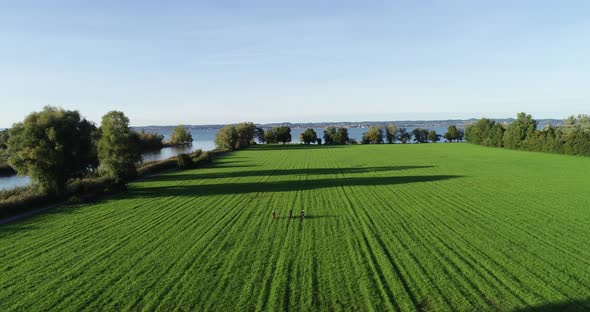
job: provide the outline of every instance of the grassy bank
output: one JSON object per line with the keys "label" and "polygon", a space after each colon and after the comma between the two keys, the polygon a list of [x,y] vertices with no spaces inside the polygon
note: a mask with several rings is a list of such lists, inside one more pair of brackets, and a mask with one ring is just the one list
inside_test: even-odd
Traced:
{"label": "grassy bank", "polygon": [[[216,159],[211,167],[166,173],[129,185],[129,191],[95,204],[58,208],[49,213],[0,227],[0,310],[39,310],[205,310],[404,310],[465,311],[512,310],[527,307],[568,306],[573,309],[590,309],[590,227],[589,158],[496,149],[464,144],[368,145],[335,147],[259,146]],[[307,216],[304,220],[286,218],[290,209],[296,215],[304,208]],[[277,210],[279,219],[271,220],[271,210]]]}

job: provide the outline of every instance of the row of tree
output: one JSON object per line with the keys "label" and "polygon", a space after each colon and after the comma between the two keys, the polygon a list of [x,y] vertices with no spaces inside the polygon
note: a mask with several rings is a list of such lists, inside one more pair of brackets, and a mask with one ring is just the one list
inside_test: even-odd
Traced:
{"label": "row of tree", "polygon": [[[99,127],[82,117],[78,111],[65,110],[61,108],[47,106],[42,111],[29,114],[23,122],[17,123],[3,135],[3,144],[6,148],[9,165],[22,175],[28,175],[32,180],[34,186],[45,193],[60,196],[64,194],[68,180],[99,174],[115,183],[123,183],[136,174],[136,166],[141,160],[141,150],[161,146],[163,137],[159,135],[135,132],[129,126],[129,120],[121,111],[111,111],[103,116]],[[178,127],[172,136],[172,141],[177,134],[181,137],[180,142],[193,141],[185,127]]]}
{"label": "row of tree", "polygon": [[531,114],[519,113],[514,121],[508,124],[495,122],[494,120],[483,118],[472,124],[467,126],[465,130],[466,138],[468,142],[480,145],[532,151],[550,152],[566,154],[590,156],[590,116],[584,115],[572,116],[568,118],[559,126],[549,125],[542,129],[538,129],[538,122],[532,118]]}
{"label": "row of tree", "polygon": [[[381,144],[387,142],[389,145],[398,141],[404,144],[410,142],[413,136],[414,142],[419,143],[429,143],[427,142],[435,143],[441,140],[441,136],[435,132],[437,131],[420,128],[415,128],[409,133],[406,128],[399,128],[394,124],[390,124],[385,127],[375,126],[371,126],[365,134],[364,132],[361,142],[363,144]],[[454,125],[450,125],[443,137],[451,142],[455,141],[459,142],[463,140],[463,131],[459,129]]]}
{"label": "row of tree", "polygon": [[[255,138],[262,143],[280,143],[284,144],[292,141],[291,129],[286,126],[282,126],[266,129],[258,128],[251,122],[226,126],[219,131],[215,139],[216,145],[219,149],[226,150],[236,150],[250,145],[255,143],[253,139]],[[399,128],[394,124],[390,124],[386,127],[372,126],[364,133],[361,142],[363,144],[371,144],[394,143],[398,141],[402,143],[409,143],[413,138],[416,143],[438,142],[442,137],[432,130],[417,128],[408,133],[407,128]],[[308,128],[300,133],[299,139],[302,143],[307,144],[318,143],[316,144],[334,145],[357,144],[356,140],[349,137],[347,128],[341,127],[329,126],[323,132],[323,141],[314,129]],[[448,141],[462,141],[464,136],[463,130],[459,129],[454,125],[450,125],[443,137]]]}

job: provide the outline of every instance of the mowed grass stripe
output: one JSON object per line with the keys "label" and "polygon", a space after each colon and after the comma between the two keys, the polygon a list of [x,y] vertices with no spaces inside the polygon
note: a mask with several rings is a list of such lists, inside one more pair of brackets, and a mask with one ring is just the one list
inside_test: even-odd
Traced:
{"label": "mowed grass stripe", "polygon": [[[590,255],[590,213],[586,207],[590,202],[587,158],[492,149],[462,144],[430,144],[329,147],[282,146],[259,146],[222,157],[209,167],[165,174],[131,184],[130,191],[105,201],[81,207],[61,207],[56,211],[0,227],[0,263],[8,264],[0,268],[0,310],[23,310],[335,310],[411,311],[430,308],[438,311],[509,310],[530,306],[569,302],[573,309],[589,309],[590,273],[587,269]],[[297,217],[302,207],[309,217],[302,221]],[[270,220],[273,208],[279,212],[278,220]],[[285,218],[292,208],[297,219]]]}

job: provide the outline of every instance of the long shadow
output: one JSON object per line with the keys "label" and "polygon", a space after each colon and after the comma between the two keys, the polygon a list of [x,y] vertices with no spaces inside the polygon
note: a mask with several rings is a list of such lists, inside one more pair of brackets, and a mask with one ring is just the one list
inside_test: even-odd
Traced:
{"label": "long shadow", "polygon": [[454,175],[428,175],[426,176],[406,176],[384,177],[358,177],[306,180],[269,182],[263,183],[232,183],[210,184],[144,187],[133,189],[130,196],[143,197],[187,196],[210,195],[241,194],[259,192],[281,192],[318,189],[324,188],[344,186],[367,186],[394,185],[447,180],[462,177]]}
{"label": "long shadow", "polygon": [[286,145],[278,144],[258,144],[249,147],[245,150],[250,151],[258,151],[281,150],[290,150],[313,149],[327,149],[344,148],[346,145],[319,145],[289,144],[284,144]]}
{"label": "long shadow", "polygon": [[[206,173],[179,174],[163,175],[153,177],[148,181],[175,181],[190,180],[209,179],[226,178],[243,177],[264,176],[303,175],[321,175],[344,174],[349,174],[373,172],[395,171],[416,169],[433,168],[433,166],[381,166],[379,167],[340,168],[303,168],[291,169],[261,170],[238,171],[230,172]],[[222,168],[235,167],[233,166],[225,166],[212,166],[215,168]]]}
{"label": "long shadow", "polygon": [[531,307],[514,310],[516,312],[558,312],[566,311],[564,312],[575,311],[590,311],[590,298],[583,300],[575,300],[563,302],[552,303]]}

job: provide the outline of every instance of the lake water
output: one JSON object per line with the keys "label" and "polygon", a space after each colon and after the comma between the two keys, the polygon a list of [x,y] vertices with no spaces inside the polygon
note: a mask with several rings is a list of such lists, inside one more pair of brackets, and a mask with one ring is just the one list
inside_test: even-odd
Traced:
{"label": "lake water", "polygon": [[[189,153],[200,148],[204,151],[215,149],[214,139],[218,129],[190,129],[193,139],[193,144],[185,146],[163,148],[163,149],[151,152],[147,152],[143,154],[143,161],[154,161],[166,159],[177,155],[181,153]],[[29,184],[31,180],[27,177],[13,176],[7,177],[0,177],[0,190],[5,189],[9,189],[21,186],[25,186]],[[367,131],[367,128],[348,128],[349,137],[355,139],[360,142],[363,134]],[[299,143],[299,134],[306,129],[300,128],[291,128],[292,139],[292,143]],[[166,142],[172,132],[172,128],[161,129],[156,127],[157,131],[151,131],[163,134]],[[313,128],[319,137],[323,137],[324,128]],[[439,134],[446,132],[446,128],[431,128]],[[407,131],[411,132],[414,128],[407,127]],[[146,132],[150,132],[150,128],[145,128]]]}

